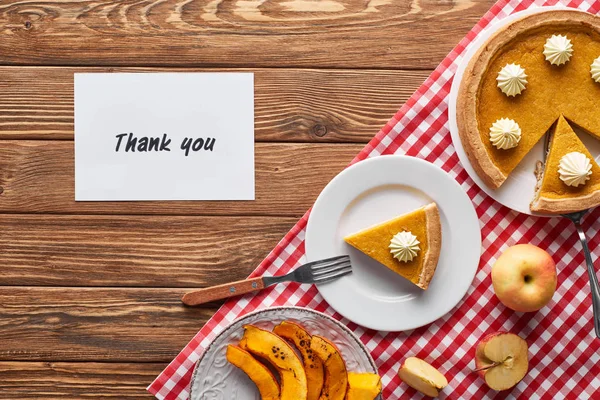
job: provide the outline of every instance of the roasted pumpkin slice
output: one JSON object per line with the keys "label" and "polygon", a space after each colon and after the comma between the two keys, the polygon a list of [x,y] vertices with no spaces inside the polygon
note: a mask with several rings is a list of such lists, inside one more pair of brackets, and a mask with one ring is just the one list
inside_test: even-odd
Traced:
{"label": "roasted pumpkin slice", "polygon": [[274,333],[294,344],[294,345],[300,352],[302,356],[307,380],[308,389],[307,400],[318,400],[321,393],[324,381],[324,370],[323,365],[320,359],[314,356],[310,346],[312,336],[299,324],[289,321],[283,321],[273,329]]}
{"label": "roasted pumpkin slice", "polygon": [[306,375],[301,360],[287,342],[280,337],[273,333],[251,325],[244,325],[245,331],[239,346],[244,349],[252,353],[269,361],[278,372],[280,376],[281,385],[280,396],[281,400],[307,400],[307,384]]}
{"label": "roasted pumpkin slice", "polygon": [[322,337],[314,335],[311,340],[311,348],[313,352],[322,362],[324,366],[325,374],[324,384],[321,393],[320,400],[344,400],[348,385],[348,376],[345,363],[340,352],[334,344],[328,340]]}
{"label": "roasted pumpkin slice", "polygon": [[346,396],[346,400],[374,400],[381,392],[381,380],[379,375],[371,373],[362,373],[350,372],[348,375],[348,390]]}
{"label": "roasted pumpkin slice", "polygon": [[243,371],[256,385],[259,391],[262,400],[280,400],[280,387],[275,377],[270,370],[254,358],[250,353],[235,345],[228,345],[226,353],[226,357],[229,362]]}

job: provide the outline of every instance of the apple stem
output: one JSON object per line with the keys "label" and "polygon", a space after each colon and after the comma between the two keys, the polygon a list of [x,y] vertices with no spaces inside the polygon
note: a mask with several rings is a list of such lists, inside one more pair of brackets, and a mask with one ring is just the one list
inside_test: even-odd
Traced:
{"label": "apple stem", "polygon": [[486,370],[497,366],[502,364],[502,362],[495,362],[493,363],[479,368],[473,369],[473,372],[476,372]]}

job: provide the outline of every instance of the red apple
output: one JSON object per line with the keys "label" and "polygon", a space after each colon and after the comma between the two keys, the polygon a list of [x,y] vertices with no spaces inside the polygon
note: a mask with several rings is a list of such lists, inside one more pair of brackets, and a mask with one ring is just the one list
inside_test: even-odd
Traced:
{"label": "red apple", "polygon": [[557,281],[556,266],[551,256],[541,248],[530,244],[518,244],[507,249],[498,259],[492,267],[492,282],[495,293],[502,303],[513,310],[523,312],[537,311],[546,305],[551,299],[556,289]]}
{"label": "red apple", "polygon": [[520,382],[524,377],[528,370],[528,346],[526,342],[518,336],[514,334],[505,332],[497,332],[484,337],[478,344],[476,348],[475,357],[476,372],[484,379],[486,383],[491,389],[499,391],[510,389]]}

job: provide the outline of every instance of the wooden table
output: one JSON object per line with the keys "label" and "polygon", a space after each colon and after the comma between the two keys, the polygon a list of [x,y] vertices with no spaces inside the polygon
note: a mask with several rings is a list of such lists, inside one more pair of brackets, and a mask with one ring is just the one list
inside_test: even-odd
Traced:
{"label": "wooden table", "polygon": [[[178,299],[189,288],[218,284],[247,276],[312,203],[324,185],[349,162],[488,9],[494,1],[320,0],[247,1],[141,0],[74,1],[0,0],[0,293],[0,398],[148,398],[145,388],[217,309],[218,303],[199,308],[184,308]],[[254,71],[255,77],[256,202],[149,202],[75,203],[74,198],[73,132],[73,73],[84,71]]]}

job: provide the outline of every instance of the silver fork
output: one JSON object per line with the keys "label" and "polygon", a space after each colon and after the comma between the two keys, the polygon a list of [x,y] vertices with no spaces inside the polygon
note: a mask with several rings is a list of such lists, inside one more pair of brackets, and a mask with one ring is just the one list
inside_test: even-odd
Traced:
{"label": "silver fork", "polygon": [[182,298],[182,302],[188,306],[192,306],[260,290],[272,285],[284,282],[294,282],[312,284],[323,284],[333,281],[351,273],[352,269],[350,259],[348,255],[334,257],[307,263],[299,267],[287,274],[282,276],[274,276],[270,277],[266,276],[248,279],[230,283],[197,290],[187,293]]}
{"label": "silver fork", "polygon": [[581,218],[590,210],[584,210],[584,211],[561,215],[564,217],[572,221],[575,226],[579,236],[579,238],[583,248],[586,262],[592,297],[593,313],[593,320],[596,337],[600,339],[600,287],[592,260],[586,236],[581,224]]}
{"label": "silver fork", "polygon": [[[562,214],[561,216],[570,220],[574,225],[578,233],[581,244],[583,249],[587,267],[588,278],[589,278],[592,297],[593,320],[596,337],[600,339],[600,287],[594,266],[592,260],[590,251],[588,246],[588,242],[584,231],[581,225],[581,221],[583,217],[589,210],[582,210],[582,211],[566,214]],[[545,138],[543,160],[545,164],[550,142],[550,135],[548,132]]]}

